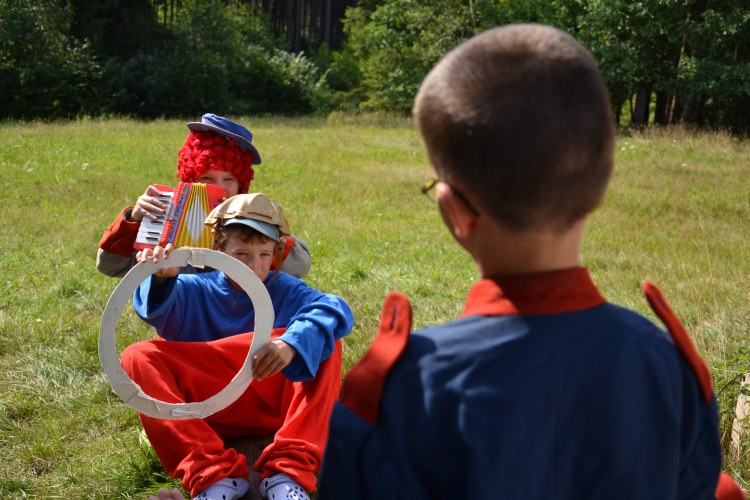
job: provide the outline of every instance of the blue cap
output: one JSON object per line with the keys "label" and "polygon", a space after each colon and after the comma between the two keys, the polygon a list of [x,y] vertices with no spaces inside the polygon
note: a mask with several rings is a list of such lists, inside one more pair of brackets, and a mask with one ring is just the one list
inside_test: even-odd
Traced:
{"label": "blue cap", "polygon": [[236,217],[235,218],[225,219],[223,222],[222,227],[224,227],[235,224],[241,224],[249,227],[255,230],[273,240],[279,243],[280,239],[278,227],[272,224],[255,219]]}
{"label": "blue cap", "polygon": [[235,140],[239,146],[253,154],[253,164],[261,164],[261,158],[259,153],[252,143],[252,134],[248,129],[241,125],[226,118],[211,113],[207,113],[202,116],[201,122],[191,122],[187,123],[187,127],[191,130],[196,131],[212,131],[229,139]]}

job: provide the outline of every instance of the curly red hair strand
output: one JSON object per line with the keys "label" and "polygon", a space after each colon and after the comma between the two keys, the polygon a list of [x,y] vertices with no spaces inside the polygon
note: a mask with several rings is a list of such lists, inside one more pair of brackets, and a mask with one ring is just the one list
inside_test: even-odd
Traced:
{"label": "curly red hair strand", "polygon": [[176,176],[183,182],[195,182],[206,172],[210,170],[229,171],[236,178],[239,184],[239,193],[247,193],[254,174],[252,166],[253,157],[252,153],[240,147],[235,140],[229,139],[211,131],[190,131],[179,154]]}

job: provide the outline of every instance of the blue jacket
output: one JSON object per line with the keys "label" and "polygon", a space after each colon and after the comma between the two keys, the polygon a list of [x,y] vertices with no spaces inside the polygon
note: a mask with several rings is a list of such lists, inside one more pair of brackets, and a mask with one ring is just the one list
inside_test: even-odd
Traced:
{"label": "blue jacket", "polygon": [[[394,353],[394,334],[379,335],[370,350],[377,350],[381,336],[385,341],[377,355],[367,354],[345,379],[341,401],[335,405],[320,478],[319,499],[517,499],[713,499],[722,460],[718,427],[718,412],[709,377],[697,354],[686,355],[693,345],[676,345],[669,334],[639,314],[605,302],[583,268],[565,271],[481,281],[471,289],[461,320],[407,334],[401,353]],[[395,360],[379,382],[377,375],[388,358]],[[376,387],[370,401],[360,395]]]}
{"label": "blue jacket", "polygon": [[[175,341],[210,341],[242,333],[254,331],[254,308],[248,295],[242,290],[235,289],[222,271],[214,271],[200,274],[181,274],[166,281],[153,276],[138,287],[134,293],[133,304],[136,313],[153,327],[162,338]],[[273,306],[275,315],[274,328],[286,327],[286,332],[279,338],[293,347],[299,355],[282,371],[291,381],[309,380],[315,376],[319,364],[333,352],[334,341],[350,333],[354,322],[352,311],[346,302],[336,295],[325,294],[310,287],[304,281],[282,272],[271,284],[272,272],[265,281]]]}

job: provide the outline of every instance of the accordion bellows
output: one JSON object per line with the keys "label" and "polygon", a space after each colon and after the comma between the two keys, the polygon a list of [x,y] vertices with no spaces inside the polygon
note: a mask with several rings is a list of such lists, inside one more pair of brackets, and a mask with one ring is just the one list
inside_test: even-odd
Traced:
{"label": "accordion bellows", "polygon": [[214,208],[205,220],[207,226],[213,227],[222,220],[237,218],[245,218],[257,220],[278,226],[279,230],[281,236],[289,236],[291,233],[288,223],[281,209],[266,195],[262,193],[254,193],[250,194],[240,194],[226,200]]}

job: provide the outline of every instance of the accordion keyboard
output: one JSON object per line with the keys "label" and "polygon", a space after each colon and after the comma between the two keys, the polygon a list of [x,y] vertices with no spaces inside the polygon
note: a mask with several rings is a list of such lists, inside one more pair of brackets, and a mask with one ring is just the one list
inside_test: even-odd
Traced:
{"label": "accordion keyboard", "polygon": [[174,192],[168,192],[162,191],[157,199],[166,205],[165,214],[157,215],[156,219],[152,220],[148,218],[144,218],[140,225],[136,239],[137,242],[149,245],[158,245],[164,228],[166,217],[166,213],[168,213],[173,198]]}

